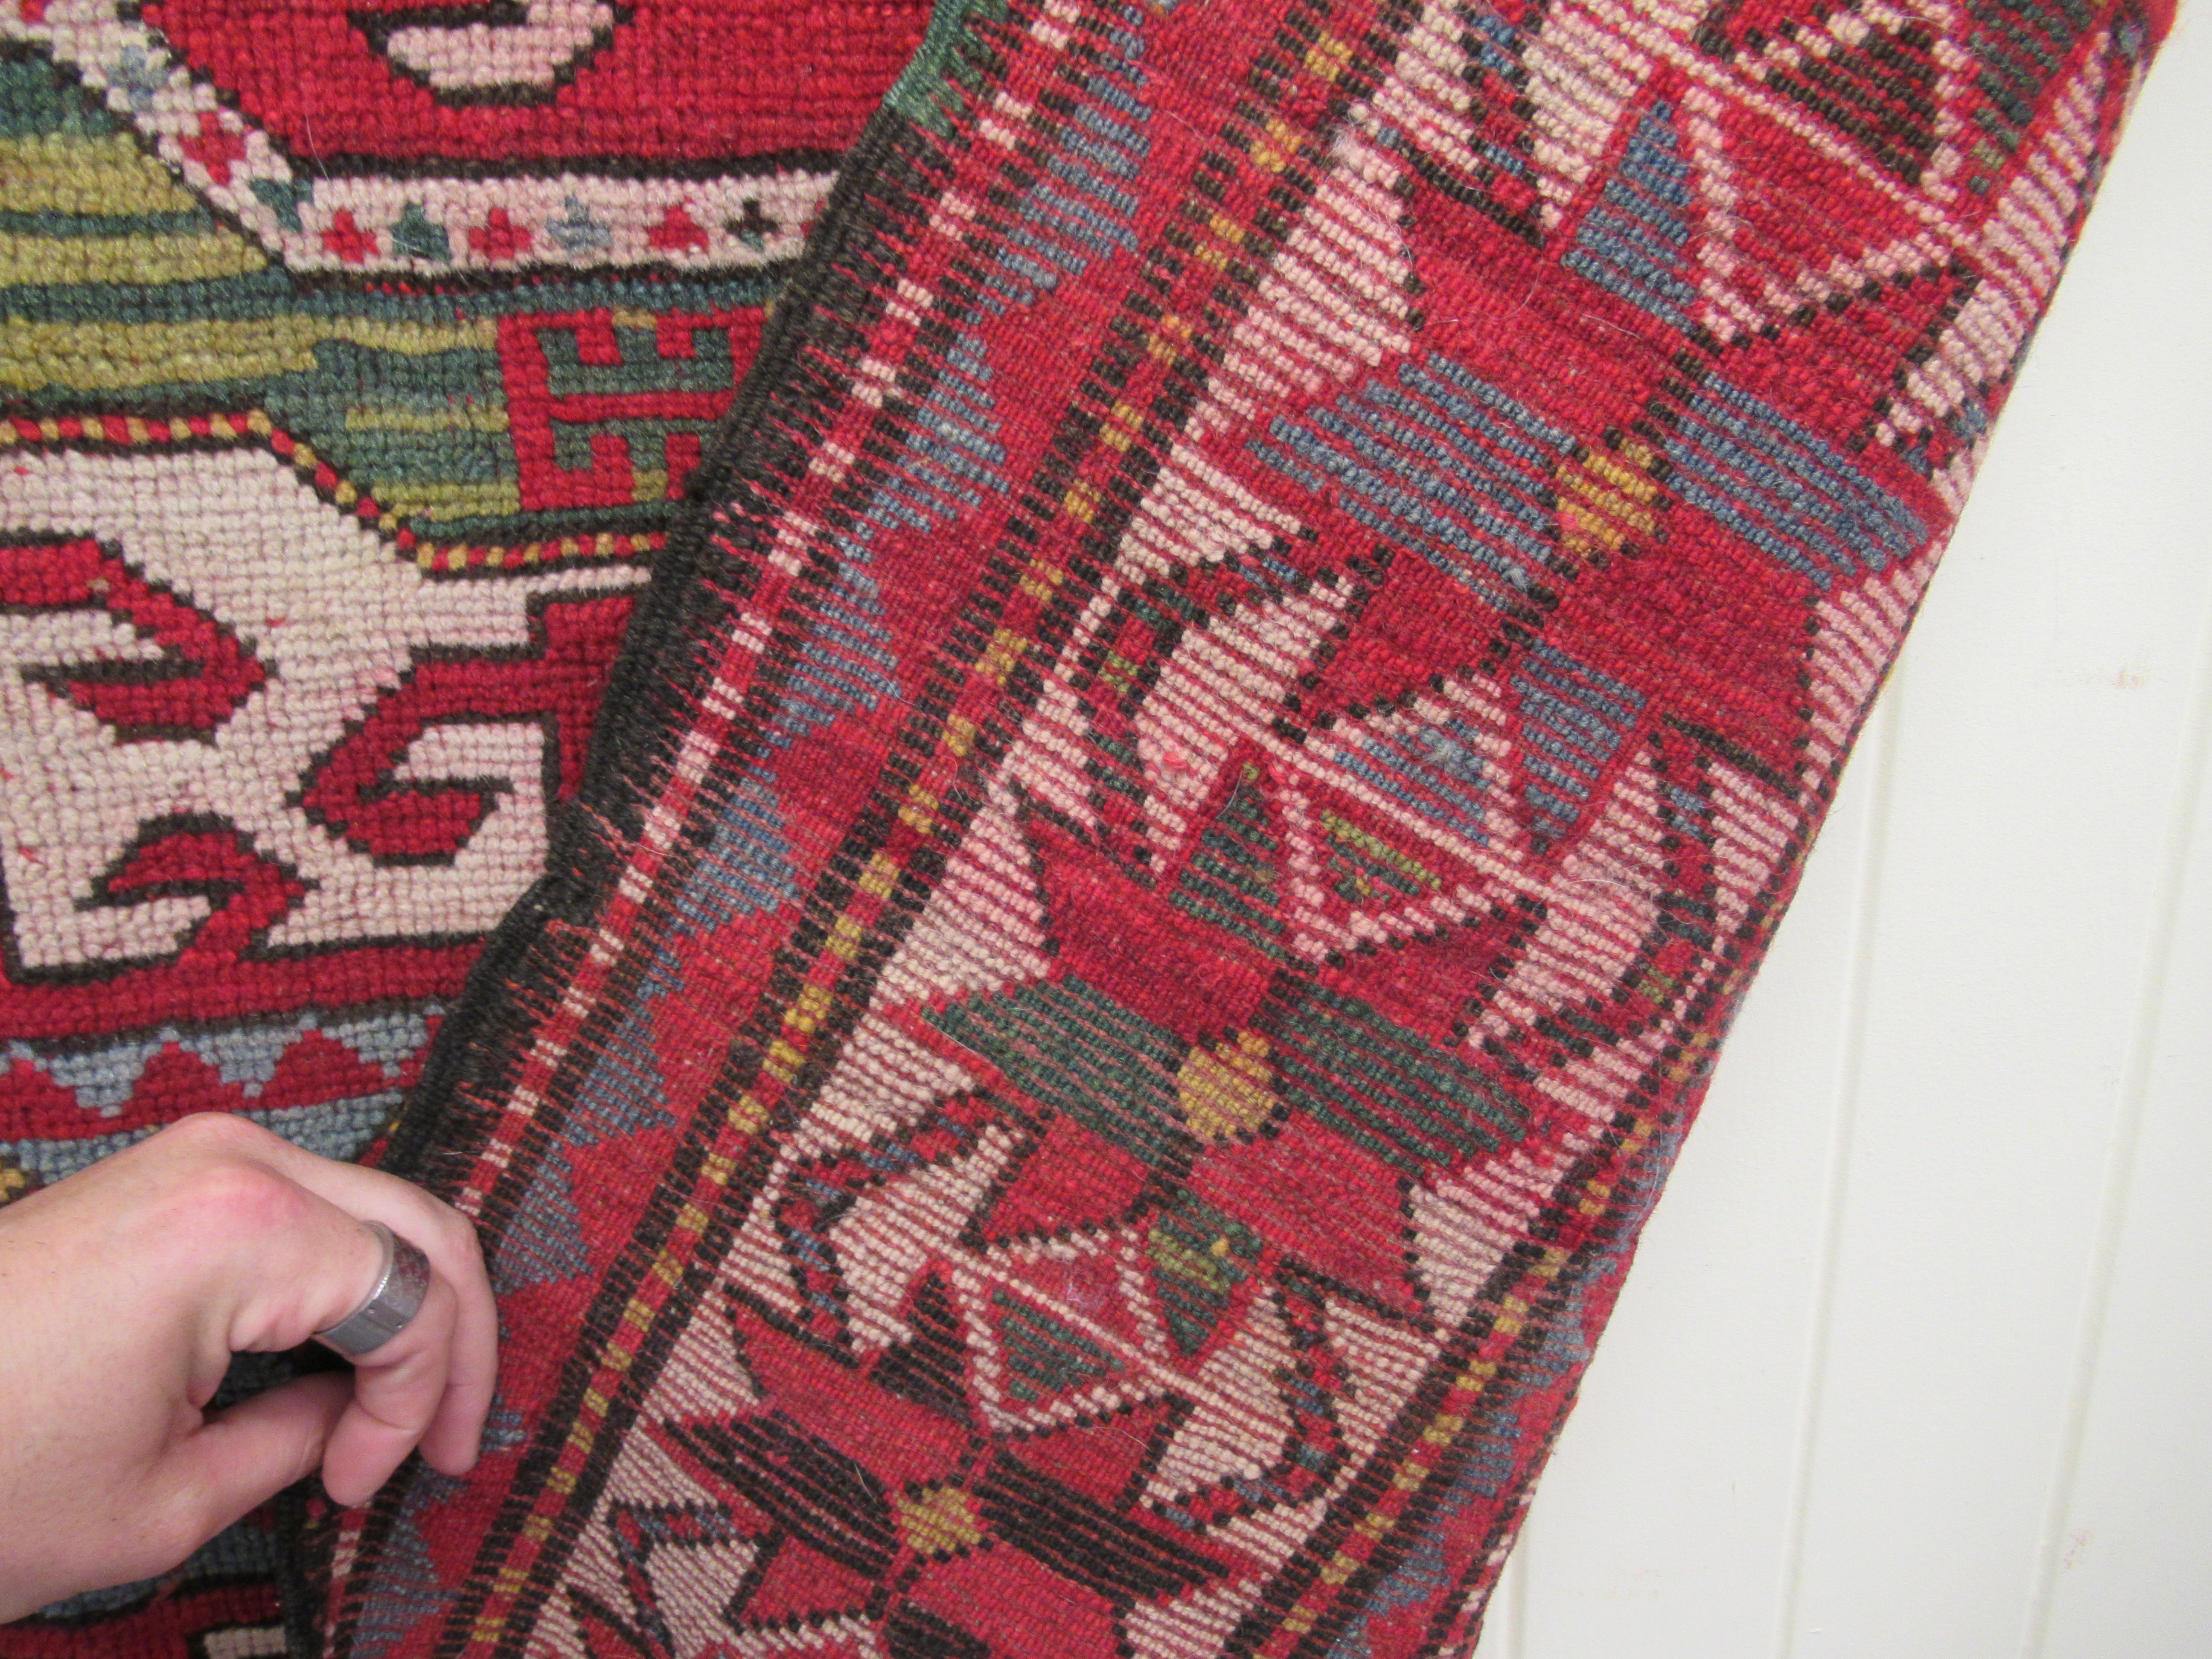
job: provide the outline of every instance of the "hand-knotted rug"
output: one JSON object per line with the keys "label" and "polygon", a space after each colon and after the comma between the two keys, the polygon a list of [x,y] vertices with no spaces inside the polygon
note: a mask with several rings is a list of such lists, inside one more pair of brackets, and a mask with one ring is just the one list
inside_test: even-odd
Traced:
{"label": "hand-knotted rug", "polygon": [[416,1473],[366,1510],[317,1518],[299,1633],[338,1659],[838,1655],[841,1659],[1346,1659],[1462,1652],[1648,1210],[1942,541],[2165,17],[2070,0],[1620,4],[1612,0],[944,0],[921,52],[854,152],[627,643],[578,809],[439,1042],[391,1157],[482,1218],[507,1328],[499,1437],[469,1480]]}
{"label": "hand-knotted rug", "polygon": [[[544,867],[548,805],[573,793],[629,611],[689,475],[757,349],[764,311],[852,143],[922,35],[921,0],[412,5],[386,0],[15,0],[0,18],[0,1203],[192,1110],[240,1111],[323,1153],[356,1156],[387,1121],[489,930]],[[268,1525],[228,1533],[170,1582],[82,1598],[0,1634],[0,1653],[240,1656],[281,1650]]]}

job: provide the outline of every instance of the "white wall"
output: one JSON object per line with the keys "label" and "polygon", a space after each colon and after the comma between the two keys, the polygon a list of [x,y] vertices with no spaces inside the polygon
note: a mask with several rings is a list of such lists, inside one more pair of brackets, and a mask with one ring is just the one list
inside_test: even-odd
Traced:
{"label": "white wall", "polygon": [[1972,501],[1691,1137],[1492,1611],[1485,1659],[2212,1659],[2212,20],[2184,9],[2000,428]]}

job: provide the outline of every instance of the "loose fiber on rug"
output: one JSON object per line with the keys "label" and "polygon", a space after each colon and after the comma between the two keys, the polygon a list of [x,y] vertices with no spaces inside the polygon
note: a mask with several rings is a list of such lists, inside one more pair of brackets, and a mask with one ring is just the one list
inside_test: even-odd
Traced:
{"label": "loose fiber on rug", "polygon": [[576,809],[436,1045],[388,1158],[481,1218],[507,1328],[499,1435],[465,1481],[416,1472],[366,1510],[311,1517],[294,1634],[337,1659],[862,1655],[895,1659],[1358,1659],[1463,1652],[1631,1252],[2057,275],[2165,15],[2108,3],[1454,3],[1449,0],[951,0],[849,161],[626,642]]}
{"label": "loose fiber on rug", "polygon": [[[358,1156],[386,1124],[489,932],[543,869],[548,809],[576,789],[594,717],[633,601],[703,445],[757,350],[764,309],[830,191],[834,168],[921,38],[925,4],[724,0],[434,7],[301,0],[21,0],[0,9],[0,814],[1,1202],[193,1110],[240,1111],[325,1154]],[[260,1519],[219,1539],[173,1581],[86,1597],[0,1633],[0,1655],[240,1656],[277,1650],[274,1539]]]}

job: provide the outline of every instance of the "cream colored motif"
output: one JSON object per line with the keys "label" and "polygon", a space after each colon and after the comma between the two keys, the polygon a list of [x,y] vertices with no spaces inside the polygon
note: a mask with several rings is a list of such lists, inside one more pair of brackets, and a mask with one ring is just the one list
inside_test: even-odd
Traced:
{"label": "cream colored motif", "polygon": [[41,669],[159,656],[161,648],[108,612],[59,609],[0,614],[0,857],[17,962],[33,970],[161,958],[173,954],[214,907],[205,896],[153,896],[134,903],[96,903],[95,884],[152,822],[218,819],[250,841],[252,853],[295,871],[308,890],[266,936],[270,948],[479,933],[491,927],[544,866],[547,732],[539,720],[431,726],[416,739],[396,771],[398,781],[465,780],[495,796],[490,811],[449,863],[380,864],[310,817],[295,799],[310,769],[425,652],[488,652],[531,646],[530,605],[543,595],[621,592],[644,580],[632,567],[584,568],[476,580],[433,580],[396,556],[387,541],[324,500],[276,456],[255,446],[205,453],[106,454],[68,451],[20,454],[0,474],[0,534],[94,538],[132,572],[214,618],[263,665],[266,677],[208,737],[131,740],[36,678]]}

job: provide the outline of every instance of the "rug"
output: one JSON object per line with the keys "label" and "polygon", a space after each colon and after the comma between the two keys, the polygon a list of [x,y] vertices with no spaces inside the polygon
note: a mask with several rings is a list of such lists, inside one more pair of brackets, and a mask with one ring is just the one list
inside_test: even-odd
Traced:
{"label": "rug", "polygon": [[2051,0],[1620,6],[1605,0],[945,0],[920,54],[854,154],[624,649],[578,809],[437,1046],[390,1153],[483,1222],[507,1331],[498,1442],[465,1481],[418,1471],[364,1511],[315,1516],[296,1634],[336,1659],[863,1655],[896,1659],[1356,1659],[1463,1652],[1659,1186],[1946,535],[2166,15]]}
{"label": "rug", "polygon": [[[0,1201],[193,1110],[237,1111],[329,1156],[359,1156],[387,1122],[489,931],[544,866],[549,811],[574,793],[622,629],[688,477],[758,346],[765,307],[828,193],[835,167],[921,36],[920,3],[545,3],[424,7],[375,0],[26,0],[0,8]],[[84,1598],[0,1636],[0,1654],[276,1652],[273,1540],[260,1524],[227,1534],[173,1581]]]}

